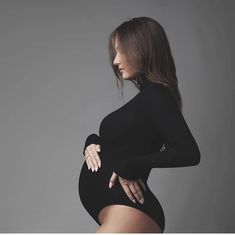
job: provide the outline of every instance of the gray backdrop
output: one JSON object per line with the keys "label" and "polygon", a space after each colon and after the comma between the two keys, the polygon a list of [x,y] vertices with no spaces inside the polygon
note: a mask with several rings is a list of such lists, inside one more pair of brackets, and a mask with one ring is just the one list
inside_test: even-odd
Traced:
{"label": "gray backdrop", "polygon": [[[94,232],[98,226],[82,206],[78,196],[78,179],[83,160],[82,150],[87,134],[98,132],[99,124],[103,117],[123,104],[122,97],[116,86],[114,76],[108,61],[107,43],[110,32],[125,20],[133,17],[148,16],[158,20],[165,30],[169,39],[176,65],[179,85],[183,100],[184,116],[199,146],[201,153],[201,162],[198,166],[181,168],[156,168],[152,170],[148,183],[163,207],[166,215],[166,232],[235,232],[234,217],[235,217],[234,172],[234,107],[233,103],[235,90],[234,73],[234,1],[205,0],[201,1],[171,0],[152,1],[148,0],[137,1],[131,0],[124,1],[104,0],[96,1],[54,0],[0,0],[0,158],[0,232]],[[129,81],[125,81],[124,97],[126,102],[139,91]]]}

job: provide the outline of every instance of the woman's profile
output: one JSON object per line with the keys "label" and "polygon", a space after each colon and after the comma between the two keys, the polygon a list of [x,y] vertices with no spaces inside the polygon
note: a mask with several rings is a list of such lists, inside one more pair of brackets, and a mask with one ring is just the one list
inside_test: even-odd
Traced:
{"label": "woman's profile", "polygon": [[135,17],[121,24],[109,35],[109,58],[117,81],[123,85],[123,80],[130,80],[139,90],[138,94],[121,107],[105,116],[101,121],[98,134],[92,133],[86,139],[83,150],[84,161],[79,178],[79,196],[84,207],[96,222],[100,225],[96,232],[102,232],[163,233],[165,228],[165,215],[159,200],[152,192],[147,183],[148,178],[152,168],[164,168],[194,166],[199,164],[201,156],[198,146],[182,114],[182,103],[177,80],[175,65],[168,40],[163,27],[154,19],[147,17]]}

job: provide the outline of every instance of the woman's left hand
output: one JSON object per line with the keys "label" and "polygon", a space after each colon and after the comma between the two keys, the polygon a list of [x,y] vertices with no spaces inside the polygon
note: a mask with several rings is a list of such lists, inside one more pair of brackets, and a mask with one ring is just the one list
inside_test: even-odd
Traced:
{"label": "woman's left hand", "polygon": [[[125,179],[119,176],[114,172],[113,172],[112,176],[111,176],[109,184],[109,188],[111,188],[114,184],[118,176],[119,180],[119,181],[123,189],[127,195],[130,199],[132,201],[136,204],[135,199],[136,198],[140,203],[144,203],[144,198],[141,190],[139,186],[139,184],[142,186],[145,191],[146,191],[146,187],[144,183],[141,178],[137,180],[131,180]],[[135,196],[135,198],[133,197]]]}

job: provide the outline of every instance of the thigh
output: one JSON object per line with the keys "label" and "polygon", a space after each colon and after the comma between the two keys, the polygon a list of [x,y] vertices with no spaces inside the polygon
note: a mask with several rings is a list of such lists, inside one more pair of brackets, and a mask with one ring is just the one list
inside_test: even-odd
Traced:
{"label": "thigh", "polygon": [[129,206],[123,205],[118,205],[114,204],[116,205],[110,205],[105,207],[100,211],[99,216],[99,220],[102,224],[97,231],[98,232],[124,232],[139,233],[137,232],[161,233],[161,229],[159,226],[150,216],[143,212],[135,208]]}

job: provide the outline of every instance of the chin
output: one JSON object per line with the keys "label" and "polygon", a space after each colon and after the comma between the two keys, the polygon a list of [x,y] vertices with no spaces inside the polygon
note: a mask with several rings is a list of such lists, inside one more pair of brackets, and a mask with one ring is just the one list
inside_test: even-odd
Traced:
{"label": "chin", "polygon": [[130,75],[126,72],[124,71],[122,74],[122,78],[125,79],[131,78],[130,77]]}
{"label": "chin", "polygon": [[122,75],[123,80],[124,79],[127,79],[129,77],[125,75]]}
{"label": "chin", "polygon": [[122,74],[122,78],[125,80],[130,80],[134,79],[131,75],[131,74],[123,72],[125,73]]}

